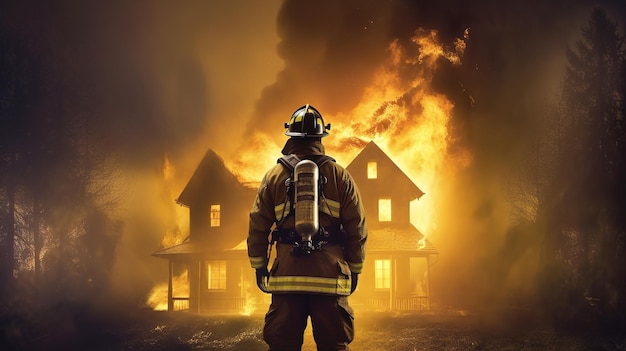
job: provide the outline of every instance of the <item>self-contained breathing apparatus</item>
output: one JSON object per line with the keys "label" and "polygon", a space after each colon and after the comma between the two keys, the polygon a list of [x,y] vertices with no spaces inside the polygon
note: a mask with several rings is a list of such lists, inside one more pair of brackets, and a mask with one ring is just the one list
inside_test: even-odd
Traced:
{"label": "self-contained breathing apparatus", "polygon": [[[271,257],[271,253],[274,243],[280,243],[284,245],[291,245],[291,255],[307,255],[320,250],[326,245],[344,245],[347,235],[340,223],[326,229],[319,223],[320,212],[324,212],[334,218],[339,218],[340,203],[324,197],[323,190],[327,180],[320,170],[324,164],[335,159],[325,155],[307,155],[303,161],[294,154],[281,157],[278,161],[290,172],[290,177],[285,181],[286,195],[284,203],[275,207],[276,225],[271,234],[271,239],[265,262]],[[301,139],[313,138],[320,139],[329,135],[331,124],[325,124],[322,116],[318,110],[308,103],[294,111],[288,123],[283,124],[286,129],[285,134],[291,138]],[[262,292],[270,293],[267,284],[270,274],[266,267],[256,268],[256,275],[257,285]],[[294,216],[294,229],[284,229],[283,225],[287,218]],[[352,283],[351,292],[356,288],[357,274],[352,274]]]}
{"label": "self-contained breathing apparatus", "polygon": [[[285,182],[287,192],[286,201],[289,205],[289,213],[278,222],[272,234],[272,242],[279,242],[293,245],[291,253],[295,255],[307,254],[320,249],[325,244],[338,244],[342,243],[343,231],[339,228],[323,228],[319,223],[319,207],[324,205],[323,187],[327,180],[319,171],[320,167],[330,161],[336,161],[332,158],[325,155],[314,156],[314,158],[301,160],[295,155],[288,155],[280,158],[278,162],[285,166],[293,174]],[[288,216],[294,213],[295,231],[283,229],[282,225]]]}

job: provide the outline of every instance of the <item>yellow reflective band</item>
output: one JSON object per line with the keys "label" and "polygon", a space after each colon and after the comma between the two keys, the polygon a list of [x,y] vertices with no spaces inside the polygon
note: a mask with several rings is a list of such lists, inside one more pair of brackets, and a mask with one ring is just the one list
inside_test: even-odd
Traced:
{"label": "yellow reflective band", "polygon": [[291,205],[290,206],[290,201],[285,202],[287,203],[281,203],[275,206],[274,210],[275,214],[276,220],[279,221],[288,215],[290,211]]}
{"label": "yellow reflective band", "polygon": [[363,266],[363,263],[356,263],[348,262],[349,267],[352,273],[360,274],[362,270]]}
{"label": "yellow reflective band", "polygon": [[249,260],[251,264],[252,268],[256,269],[266,267],[266,258],[264,257],[249,257]]}
{"label": "yellow reflective band", "polygon": [[295,116],[294,117],[292,120],[293,122],[291,123],[300,122],[301,122],[303,118],[303,116],[304,115],[300,114]]}
{"label": "yellow reflective band", "polygon": [[340,218],[340,206],[339,202],[329,199],[324,199],[320,201],[319,206],[320,211],[335,218]]}
{"label": "yellow reflective band", "polygon": [[321,293],[339,295],[350,295],[351,278],[328,278],[318,277],[296,276],[281,276],[277,277],[271,276],[268,282],[268,290],[271,292],[304,292]]}

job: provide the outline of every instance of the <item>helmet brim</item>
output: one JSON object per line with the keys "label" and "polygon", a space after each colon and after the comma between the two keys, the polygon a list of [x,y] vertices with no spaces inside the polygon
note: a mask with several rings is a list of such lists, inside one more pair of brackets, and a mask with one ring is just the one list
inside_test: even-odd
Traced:
{"label": "helmet brim", "polygon": [[325,137],[329,135],[329,133],[328,132],[324,132],[320,135],[321,134],[310,134],[299,132],[287,131],[286,130],[285,135],[292,137],[301,138],[316,138]]}

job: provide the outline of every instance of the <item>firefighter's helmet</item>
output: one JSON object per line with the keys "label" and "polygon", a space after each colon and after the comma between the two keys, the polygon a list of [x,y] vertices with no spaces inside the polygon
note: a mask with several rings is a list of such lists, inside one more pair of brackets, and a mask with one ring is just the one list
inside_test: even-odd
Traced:
{"label": "firefighter's helmet", "polygon": [[285,135],[292,137],[304,137],[302,138],[324,137],[328,136],[328,130],[330,130],[330,124],[326,125],[325,126],[323,118],[318,110],[314,107],[308,104],[297,109],[292,115],[289,122],[284,124],[286,129]]}

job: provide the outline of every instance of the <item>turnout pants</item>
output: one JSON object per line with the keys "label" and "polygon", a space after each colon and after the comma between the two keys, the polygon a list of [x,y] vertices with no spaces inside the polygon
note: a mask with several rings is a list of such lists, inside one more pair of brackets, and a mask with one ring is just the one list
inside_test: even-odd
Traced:
{"label": "turnout pants", "polygon": [[270,351],[300,351],[303,343],[303,335],[307,325],[307,320],[310,315],[314,339],[319,351],[349,351],[348,345],[354,338],[354,316],[352,308],[348,304],[348,296],[335,296],[304,294],[273,294],[271,305],[265,317],[265,323],[263,333],[264,340],[270,347]]}

